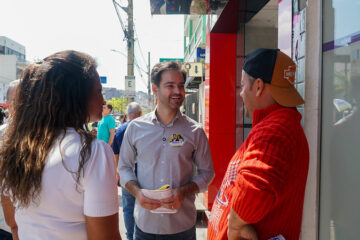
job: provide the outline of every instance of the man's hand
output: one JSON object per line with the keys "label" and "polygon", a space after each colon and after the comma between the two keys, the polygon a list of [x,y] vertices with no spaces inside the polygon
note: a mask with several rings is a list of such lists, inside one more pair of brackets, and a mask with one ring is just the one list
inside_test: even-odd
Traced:
{"label": "man's hand", "polygon": [[155,200],[145,197],[145,196],[142,192],[137,182],[132,180],[130,181],[129,181],[125,184],[125,188],[134,196],[141,206],[142,207],[146,209],[151,210],[158,208],[161,206],[161,202],[159,200]]}
{"label": "man's hand", "polygon": [[172,197],[166,199],[162,199],[161,202],[162,206],[168,209],[178,209],[180,208],[185,197],[196,194],[199,192],[199,188],[196,183],[192,182],[189,183],[179,188],[173,189],[172,188],[173,193]]}
{"label": "man's hand", "polygon": [[257,234],[255,230],[252,226],[253,225],[249,224],[241,219],[231,207],[230,215],[229,213],[228,230],[228,240],[258,240]]}
{"label": "man's hand", "polygon": [[172,192],[173,195],[169,198],[160,200],[162,206],[168,209],[179,209],[181,206],[182,202],[184,198],[183,188],[176,188],[178,189],[173,189]]}
{"label": "man's hand", "polygon": [[148,210],[151,210],[159,208],[161,206],[161,202],[159,200],[155,200],[145,197],[145,195],[139,190],[135,197],[137,201],[138,201],[141,206],[142,207]]}

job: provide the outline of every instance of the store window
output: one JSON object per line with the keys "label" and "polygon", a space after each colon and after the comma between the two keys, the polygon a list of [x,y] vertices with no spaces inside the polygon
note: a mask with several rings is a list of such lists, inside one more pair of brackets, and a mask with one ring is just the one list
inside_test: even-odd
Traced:
{"label": "store window", "polygon": [[241,87],[240,86],[242,70],[241,72],[244,57],[251,52],[259,48],[277,48],[278,44],[278,0],[271,0],[245,24],[240,22],[237,37],[237,69],[236,84],[237,88],[236,97],[236,150],[247,137],[252,127],[252,120],[246,117],[246,111],[243,106],[243,102],[240,96]]}
{"label": "store window", "polygon": [[323,68],[322,91],[322,118],[321,141],[321,169],[320,192],[320,219],[319,240],[331,240],[360,239],[360,193],[359,189],[360,183],[360,98],[360,14],[360,2],[356,0],[323,0]]}

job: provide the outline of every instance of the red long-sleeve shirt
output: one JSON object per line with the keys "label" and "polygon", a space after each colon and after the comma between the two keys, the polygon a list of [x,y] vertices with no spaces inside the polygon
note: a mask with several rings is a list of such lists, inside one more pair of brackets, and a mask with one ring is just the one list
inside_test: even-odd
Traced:
{"label": "red long-sleeve shirt", "polygon": [[211,212],[208,230],[208,240],[219,240],[227,239],[228,217],[231,207],[246,223],[251,223],[257,232],[260,240],[267,239],[282,234],[286,240],[295,240],[299,239],[301,226],[303,205],[309,161],[309,150],[306,138],[300,123],[301,115],[295,108],[286,108],[276,104],[263,109],[254,111],[253,127],[246,140],[235,154],[231,160]]}

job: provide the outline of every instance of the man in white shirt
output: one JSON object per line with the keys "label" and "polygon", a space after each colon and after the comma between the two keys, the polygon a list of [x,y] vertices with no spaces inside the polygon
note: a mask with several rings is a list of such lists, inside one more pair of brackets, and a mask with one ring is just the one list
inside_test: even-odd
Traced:
{"label": "man in white shirt", "polygon": [[[156,110],[132,121],[127,128],[120,151],[119,170],[121,185],[125,187],[136,199],[134,215],[136,224],[135,239],[181,239],[192,240],[196,239],[195,225],[196,221],[195,195],[200,192],[206,191],[214,176],[212,160],[208,141],[204,131],[198,123],[178,111],[185,97],[185,73],[178,62],[163,62],[155,65],[151,73],[152,89],[158,100]],[[145,197],[141,189],[155,190],[167,184],[171,187],[172,197],[159,201]],[[167,213],[163,214],[150,212],[161,206],[168,209],[172,214]],[[134,172],[135,163],[137,163],[137,177]]]}

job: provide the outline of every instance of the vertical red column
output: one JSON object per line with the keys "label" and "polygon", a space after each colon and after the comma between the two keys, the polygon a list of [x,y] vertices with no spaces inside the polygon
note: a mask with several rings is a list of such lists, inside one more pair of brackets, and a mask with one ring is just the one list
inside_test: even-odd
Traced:
{"label": "vertical red column", "polygon": [[[239,76],[237,67],[242,66],[243,51],[238,51],[239,43],[243,49],[243,40],[238,41],[237,38],[239,15],[239,0],[229,0],[229,1],[212,29],[208,26],[207,30],[206,45],[206,54],[205,65],[206,69],[205,76],[205,131],[209,139],[213,160],[215,172],[215,177],[208,189],[208,192],[204,194],[204,205],[210,210],[220,187],[229,162],[235,152],[237,139],[236,135],[240,134],[240,142],[242,142],[242,130],[237,128],[238,119],[242,119],[236,110],[237,106],[242,105],[242,101],[236,97],[239,86]],[[211,21],[208,21],[209,26]],[[242,110],[240,112],[242,117]]]}
{"label": "vertical red column", "polygon": [[[210,132],[210,38],[209,21],[209,17],[208,19],[208,23],[206,37],[206,45],[205,66],[205,86],[204,90],[205,102],[204,126],[204,130],[208,138],[209,138]],[[204,197],[203,202],[204,206],[209,210],[211,209],[213,202],[214,197],[215,199],[216,193],[216,189],[214,188],[213,181],[212,183],[209,187],[207,192],[204,193]],[[212,145],[209,140],[210,147]],[[213,162],[215,162],[214,160],[214,156],[212,156],[213,158]],[[213,154],[213,149],[212,152]]]}
{"label": "vertical red column", "polygon": [[208,62],[206,62],[205,95],[205,130],[208,135],[212,154],[215,172],[215,178],[204,197],[204,205],[210,210],[220,186],[229,161],[233,155],[235,150],[235,127],[236,79],[236,34],[210,33],[209,41],[207,47]]}

